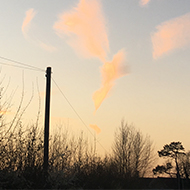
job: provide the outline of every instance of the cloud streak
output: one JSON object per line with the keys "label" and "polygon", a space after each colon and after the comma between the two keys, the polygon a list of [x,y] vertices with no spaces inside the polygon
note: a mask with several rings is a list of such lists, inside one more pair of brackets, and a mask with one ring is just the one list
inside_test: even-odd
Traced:
{"label": "cloud streak", "polygon": [[104,16],[103,15],[99,1],[95,0],[89,0],[91,1],[84,0],[80,0],[79,4],[70,11],[63,13],[58,16],[58,20],[55,23],[53,27],[55,31],[58,36],[64,39],[67,37],[68,43],[76,52],[81,54],[84,58],[96,57],[100,59],[103,64],[101,69],[102,79],[102,83],[101,88],[94,93],[93,98],[95,106],[95,110],[97,110],[113,86],[116,79],[124,75],[124,71],[122,75],[120,75],[119,68],[123,62],[124,55],[124,51],[119,52],[118,54],[114,56],[114,59],[110,62],[107,61],[107,56],[109,52],[109,43]]}
{"label": "cloud streak", "polygon": [[102,84],[101,88],[94,93],[93,98],[95,106],[95,110],[97,110],[100,106],[103,101],[107,96],[110,90],[114,85],[115,80],[125,75],[127,72],[123,67],[123,66],[125,62],[125,54],[124,50],[120,50],[115,56],[114,54],[113,60],[110,62],[105,62],[101,69],[102,79]]}
{"label": "cloud streak", "polygon": [[89,126],[98,134],[102,131],[101,130],[97,125],[90,124]]}
{"label": "cloud streak", "polygon": [[148,5],[147,4],[151,1],[149,0],[140,0],[140,3],[138,3],[142,6]]}
{"label": "cloud streak", "polygon": [[70,11],[59,15],[58,21],[54,25],[53,27],[56,32],[56,34],[63,38],[67,35],[68,37],[68,44],[72,46],[76,50],[77,54],[79,51],[85,58],[92,57],[98,57],[101,61],[105,62],[106,56],[109,49],[109,43],[108,39],[105,25],[105,21],[102,13],[100,4],[95,0],[88,1],[84,0],[81,0],[76,8]]}
{"label": "cloud streak", "polygon": [[29,32],[31,28],[31,24],[33,19],[36,15],[36,11],[33,10],[35,9],[30,8],[32,9],[30,9],[25,13],[26,15],[22,24],[22,27],[21,27],[23,35],[24,35],[25,39],[31,42],[32,42],[43,49],[49,52],[52,52],[56,50],[56,48],[54,46],[50,45],[47,44],[38,39],[36,40],[32,39],[29,34]]}
{"label": "cloud streak", "polygon": [[41,41],[39,41],[38,46],[45,50],[49,52],[53,52],[57,50],[57,48],[51,45],[49,45]]}
{"label": "cloud streak", "polygon": [[23,22],[22,27],[22,31],[25,38],[28,38],[28,32],[30,28],[31,22],[35,15],[36,15],[36,11],[35,13],[34,9],[30,8],[32,9],[28,9],[30,10],[26,11],[26,15]]}
{"label": "cloud streak", "polygon": [[8,115],[6,114],[11,114],[12,112],[5,110],[1,110],[0,113],[0,115],[6,115],[4,114]]}
{"label": "cloud streak", "polygon": [[184,15],[165,22],[156,27],[157,31],[151,35],[152,44],[153,48],[153,58],[156,59],[161,56],[167,53],[171,52],[176,49],[177,49],[190,45],[190,13]]}

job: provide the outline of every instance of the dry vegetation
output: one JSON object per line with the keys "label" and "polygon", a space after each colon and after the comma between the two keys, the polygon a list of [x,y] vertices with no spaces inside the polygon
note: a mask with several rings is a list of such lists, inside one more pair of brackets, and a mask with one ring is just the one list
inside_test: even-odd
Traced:
{"label": "dry vegetation", "polygon": [[[23,112],[20,108],[22,105],[22,100],[15,116],[11,122],[6,123],[2,112],[0,119],[0,188],[5,189],[48,189],[70,189],[72,188],[89,189],[110,188],[108,189],[125,188],[138,188],[136,181],[141,177],[144,177],[152,166],[151,164],[153,159],[152,143],[147,135],[145,138],[140,131],[122,121],[120,126],[115,134],[115,139],[113,143],[113,151],[103,157],[99,157],[92,145],[87,138],[84,137],[82,132],[78,137],[69,136],[66,131],[62,133],[58,132],[52,136],[50,136],[49,165],[48,176],[45,176],[43,170],[43,130],[39,130],[43,127],[38,126],[38,122],[29,126],[24,126],[21,121]],[[22,110],[26,111],[27,106]]]}

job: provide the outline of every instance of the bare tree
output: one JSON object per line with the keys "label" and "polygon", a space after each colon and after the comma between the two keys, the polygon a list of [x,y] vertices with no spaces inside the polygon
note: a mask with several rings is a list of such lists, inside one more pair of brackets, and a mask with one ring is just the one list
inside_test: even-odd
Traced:
{"label": "bare tree", "polygon": [[134,127],[129,125],[123,121],[122,120],[121,125],[115,134],[115,138],[113,146],[113,155],[116,166],[117,164],[118,171],[122,177],[144,177],[147,172],[153,160],[153,146],[152,142],[149,137],[149,136],[144,137],[141,132],[136,130]]}
{"label": "bare tree", "polygon": [[181,179],[182,178],[184,178],[189,179],[190,173],[190,151],[187,152],[182,154],[179,154],[178,157],[178,166]]}

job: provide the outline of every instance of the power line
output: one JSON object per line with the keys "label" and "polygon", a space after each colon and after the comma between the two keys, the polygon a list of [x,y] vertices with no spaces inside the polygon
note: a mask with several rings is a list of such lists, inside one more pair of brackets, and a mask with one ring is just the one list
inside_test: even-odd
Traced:
{"label": "power line", "polygon": [[[63,92],[58,85],[54,79],[52,78],[53,81],[56,86],[64,98],[70,106],[80,120],[90,133],[94,138],[95,138],[94,134],[90,131],[88,126],[87,125],[81,117],[76,110],[72,105],[68,99],[64,94]],[[107,151],[99,141],[97,141],[99,144],[105,151],[107,154]]]}
{"label": "power line", "polygon": [[[18,67],[19,68],[27,69],[31,70],[44,72],[45,70],[39,68],[31,65],[27,64],[17,61],[16,61],[12,59],[7,58],[0,56],[0,59],[6,60],[23,66],[14,65],[6,63],[4,63],[0,62],[0,64],[8,66]],[[64,98],[70,106],[80,120],[90,133],[94,138],[95,138],[94,134],[89,130],[89,128],[84,121],[80,116],[73,106],[72,105],[68,99],[64,94],[58,85],[52,77],[52,79],[53,81],[57,87]],[[97,141],[100,145],[105,151],[106,152],[107,152],[106,150],[99,141]]]}
{"label": "power line", "polygon": [[[1,65],[3,65],[15,67],[25,69],[36,71],[38,71],[42,72],[42,70],[38,70],[33,68],[18,66],[19,65],[14,65],[6,63],[4,63],[0,62]],[[43,70],[43,72],[44,72],[44,71]]]}
{"label": "power line", "polygon": [[34,70],[43,71],[44,73],[44,70],[40,68],[27,64],[17,61],[16,61],[12,59],[7,58],[2,56],[0,56],[0,60],[1,59],[15,63],[23,66],[28,67]]}

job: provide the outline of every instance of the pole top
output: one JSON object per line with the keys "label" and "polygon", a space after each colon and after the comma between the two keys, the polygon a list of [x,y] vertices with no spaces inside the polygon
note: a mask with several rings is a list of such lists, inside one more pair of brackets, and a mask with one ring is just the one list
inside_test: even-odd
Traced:
{"label": "pole top", "polygon": [[51,67],[47,67],[46,71],[51,71]]}
{"label": "pole top", "polygon": [[51,67],[47,67],[46,72],[46,77],[49,75],[51,75]]}

